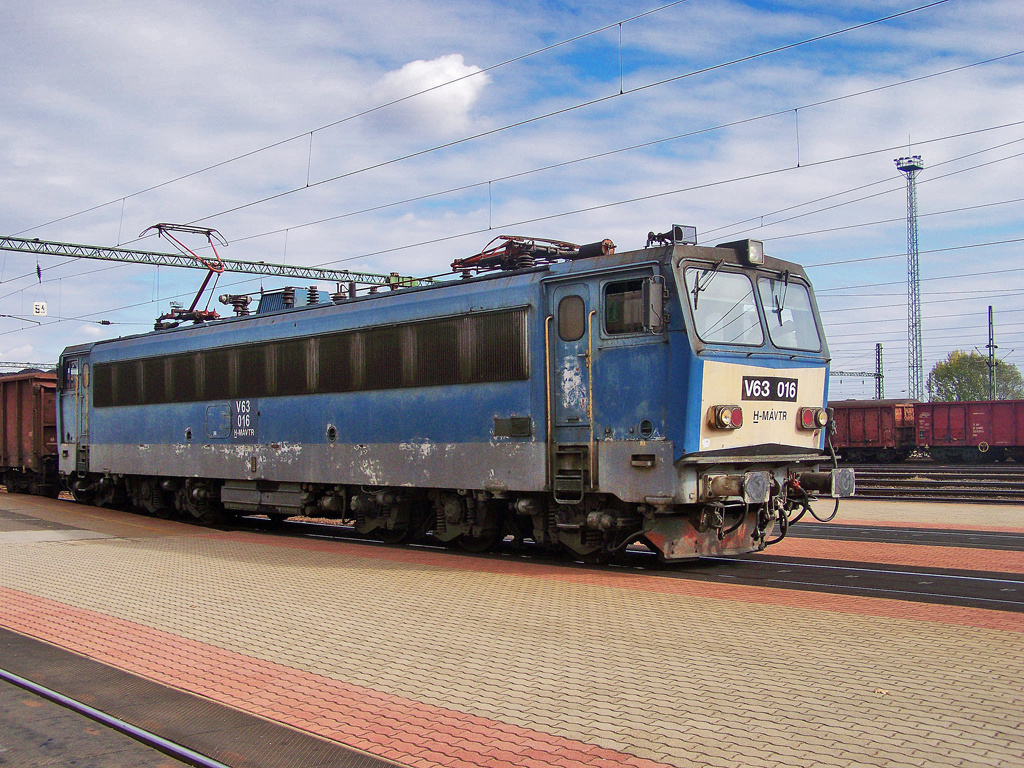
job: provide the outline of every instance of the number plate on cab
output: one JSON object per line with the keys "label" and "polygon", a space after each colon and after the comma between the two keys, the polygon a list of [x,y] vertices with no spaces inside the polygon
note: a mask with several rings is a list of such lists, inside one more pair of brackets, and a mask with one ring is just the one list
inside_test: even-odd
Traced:
{"label": "number plate on cab", "polygon": [[743,400],[796,402],[797,398],[798,383],[796,379],[790,378],[744,376],[742,382],[742,392],[741,396]]}

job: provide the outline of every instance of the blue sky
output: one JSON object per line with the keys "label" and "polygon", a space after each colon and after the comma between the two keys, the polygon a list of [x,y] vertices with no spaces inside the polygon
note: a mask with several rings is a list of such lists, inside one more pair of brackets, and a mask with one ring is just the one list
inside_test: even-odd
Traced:
{"label": "blue sky", "polygon": [[[999,355],[1024,368],[1024,219],[1024,7],[1015,0],[950,0],[895,19],[838,32],[927,2],[735,2],[688,0],[635,19],[660,4],[633,2],[526,3],[393,1],[361,6],[332,3],[165,2],[155,6],[118,0],[8,4],[0,12],[0,95],[0,234],[167,251],[166,244],[136,235],[160,220],[216,226],[231,243],[225,257],[420,275],[436,274],[504,232],[586,242],[610,237],[623,249],[642,246],[648,230],[692,223],[707,244],[749,236],[765,240],[767,252],[810,267],[837,371],[871,370],[876,342],[883,344],[888,397],[907,392],[906,185],[892,161],[910,151],[925,158],[918,182],[925,372],[953,349],[985,348],[988,305],[994,306]],[[0,360],[52,362],[64,345],[146,330],[173,299],[189,302],[202,277],[198,272],[40,257],[41,284],[34,258],[0,251]],[[872,396],[871,379],[835,379],[832,398]],[[225,275],[217,292],[259,290],[259,281]],[[462,76],[457,82],[358,117],[365,110]],[[22,319],[43,299],[50,314],[40,326]],[[527,54],[606,26],[604,30],[535,55]],[[246,153],[248,157],[195,173]]]}

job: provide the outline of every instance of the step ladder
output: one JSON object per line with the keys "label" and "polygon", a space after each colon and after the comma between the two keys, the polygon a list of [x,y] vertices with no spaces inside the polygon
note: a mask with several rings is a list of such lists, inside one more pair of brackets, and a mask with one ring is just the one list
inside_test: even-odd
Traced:
{"label": "step ladder", "polygon": [[585,492],[591,485],[589,465],[589,445],[558,445],[553,449],[552,464],[552,492],[556,502],[562,504],[574,504],[582,502]]}

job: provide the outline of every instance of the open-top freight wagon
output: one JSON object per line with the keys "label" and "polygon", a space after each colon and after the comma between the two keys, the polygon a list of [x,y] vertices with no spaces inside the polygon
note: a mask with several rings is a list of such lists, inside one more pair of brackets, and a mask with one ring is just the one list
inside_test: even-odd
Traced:
{"label": "open-top freight wagon", "polygon": [[993,462],[1009,459],[1024,463],[1024,400],[944,402],[915,402],[908,400],[868,400],[830,402],[835,430],[832,441],[842,460],[853,462],[888,462],[905,460],[913,453],[929,457],[938,462]]}
{"label": "open-top freight wagon", "polygon": [[0,470],[3,474],[3,481],[8,491],[56,497],[61,489],[57,463],[56,398],[56,373],[30,372],[0,376]]}
{"label": "open-top freight wagon", "polygon": [[1024,400],[935,402],[916,404],[916,440],[919,448],[927,450],[935,461],[950,462],[977,462],[1000,461],[1008,458],[1024,463]]}
{"label": "open-top freight wagon", "polygon": [[916,449],[915,434],[915,402],[908,400],[877,400],[857,401],[851,400],[828,403],[832,413],[834,431],[832,437],[833,444],[844,460],[854,462],[888,462],[905,460]]}

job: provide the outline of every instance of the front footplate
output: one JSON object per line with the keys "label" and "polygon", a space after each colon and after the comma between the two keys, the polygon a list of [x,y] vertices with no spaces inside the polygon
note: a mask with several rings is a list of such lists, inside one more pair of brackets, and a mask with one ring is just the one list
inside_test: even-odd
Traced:
{"label": "front footplate", "polygon": [[764,514],[756,507],[749,507],[739,524],[731,523],[725,531],[715,527],[695,526],[689,516],[659,516],[649,520],[644,532],[644,539],[654,546],[665,561],[677,561],[715,555],[734,555],[758,551],[764,548],[764,520],[759,526],[759,514]]}

